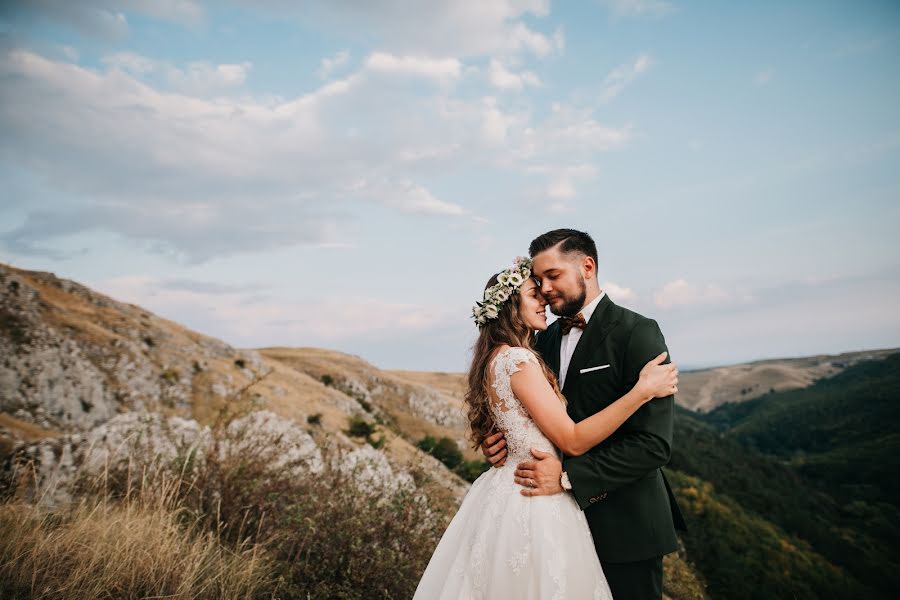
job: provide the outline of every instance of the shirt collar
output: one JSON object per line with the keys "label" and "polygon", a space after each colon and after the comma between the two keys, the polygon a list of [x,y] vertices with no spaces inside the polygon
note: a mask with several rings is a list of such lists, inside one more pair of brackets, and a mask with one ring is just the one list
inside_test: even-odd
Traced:
{"label": "shirt collar", "polygon": [[585,322],[590,322],[591,317],[600,301],[603,297],[605,295],[605,291],[602,291],[601,294],[587,305],[580,311],[584,317]]}

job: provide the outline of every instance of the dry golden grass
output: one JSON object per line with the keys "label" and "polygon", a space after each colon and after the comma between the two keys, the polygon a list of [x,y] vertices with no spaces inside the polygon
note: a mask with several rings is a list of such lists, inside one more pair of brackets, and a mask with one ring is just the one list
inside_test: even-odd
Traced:
{"label": "dry golden grass", "polygon": [[686,562],[682,551],[664,556],[663,565],[664,574],[663,578],[664,588],[664,599],[677,600],[708,600],[704,584],[693,569]]}
{"label": "dry golden grass", "polygon": [[461,404],[465,393],[466,377],[465,373],[428,372],[422,371],[390,370],[384,372],[401,381],[433,388],[448,397],[456,399]]}
{"label": "dry golden grass", "polygon": [[31,423],[22,420],[5,413],[0,413],[0,426],[16,433],[16,435],[27,442],[31,442],[47,438],[59,436],[59,431],[43,428]]}
{"label": "dry golden grass", "polygon": [[[200,459],[183,456],[171,464],[161,464],[153,457],[134,456],[133,462],[95,477],[81,477],[76,483],[78,502],[51,510],[18,500],[15,488],[5,491],[6,502],[0,503],[0,598],[276,598],[409,598],[443,530],[444,514],[435,502],[425,503],[422,491],[361,486],[352,474],[331,467],[334,447],[323,446],[325,471],[299,474],[292,468],[270,469],[280,450],[261,440],[232,452],[214,443]],[[228,435],[227,423],[238,412],[217,420],[214,427],[216,441]],[[428,486],[429,472],[416,472],[421,489]],[[30,466],[23,465],[20,474],[27,480]]]}
{"label": "dry golden grass", "polygon": [[[445,403],[464,414],[459,374],[447,374],[420,372],[382,371],[358,357],[335,351],[316,348],[273,347],[259,349],[260,354],[270,363],[276,362],[297,372],[307,375],[318,385],[323,375],[327,375],[337,380],[347,379],[360,381],[377,380],[383,384],[374,386],[382,389],[376,394],[376,403],[388,416],[387,426],[399,437],[411,445],[396,444],[391,450],[391,454],[402,461],[414,456],[417,452],[412,446],[426,436],[438,438],[445,437],[466,442],[464,455],[467,460],[483,460],[481,453],[469,447],[465,428],[437,425],[412,413],[406,396],[424,388],[437,391]],[[333,393],[334,387],[320,386]]]}
{"label": "dry golden grass", "polygon": [[11,415],[4,413],[0,413],[0,427],[9,432],[9,435],[4,434],[0,434],[0,458],[7,456],[12,452],[17,440],[28,442],[32,442],[47,438],[55,437],[59,435],[59,431],[42,428],[36,425],[16,418]]}
{"label": "dry golden grass", "polygon": [[0,591],[3,597],[44,599],[121,598],[162,597],[180,599],[203,598],[243,599],[271,597],[268,591],[273,588],[271,566],[258,545],[242,542],[224,545],[215,532],[203,529],[201,521],[184,512],[179,506],[174,481],[167,488],[123,502],[113,502],[103,498],[89,497],[72,506],[54,512],[18,502],[0,504],[0,528],[4,533],[0,541]]}

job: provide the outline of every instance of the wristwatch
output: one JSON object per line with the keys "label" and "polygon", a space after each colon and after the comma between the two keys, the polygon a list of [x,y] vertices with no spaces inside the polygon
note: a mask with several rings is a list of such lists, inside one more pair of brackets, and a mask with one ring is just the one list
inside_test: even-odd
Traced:
{"label": "wristwatch", "polygon": [[572,485],[569,479],[568,472],[562,471],[560,479],[560,483],[563,489],[568,491],[572,490]]}

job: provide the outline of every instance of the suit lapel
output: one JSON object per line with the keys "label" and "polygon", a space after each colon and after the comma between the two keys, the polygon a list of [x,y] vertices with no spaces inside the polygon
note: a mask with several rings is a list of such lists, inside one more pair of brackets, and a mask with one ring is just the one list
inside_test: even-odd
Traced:
{"label": "suit lapel", "polygon": [[[563,392],[570,387],[573,381],[577,379],[580,371],[588,357],[590,349],[601,343],[612,329],[618,323],[619,311],[615,310],[617,307],[606,294],[598,304],[578,342],[571,357],[566,374],[565,386]],[[559,364],[559,349],[561,345],[561,335],[556,345],[557,364]]]}
{"label": "suit lapel", "polygon": [[559,379],[560,363],[561,331],[558,323],[554,322],[546,331],[539,334],[539,345],[543,352],[543,359]]}

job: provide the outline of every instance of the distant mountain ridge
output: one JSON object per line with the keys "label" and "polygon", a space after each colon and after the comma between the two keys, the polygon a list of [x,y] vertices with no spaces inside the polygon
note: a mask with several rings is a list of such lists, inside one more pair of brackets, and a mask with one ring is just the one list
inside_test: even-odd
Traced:
{"label": "distant mountain ridge", "polygon": [[723,404],[745,402],[770,393],[805,388],[824,378],[832,377],[863,361],[883,358],[888,355],[900,351],[900,348],[848,352],[832,355],[826,354],[795,358],[773,358],[738,364],[679,372],[679,392],[676,396],[677,403],[686,408],[700,412],[708,412]]}

